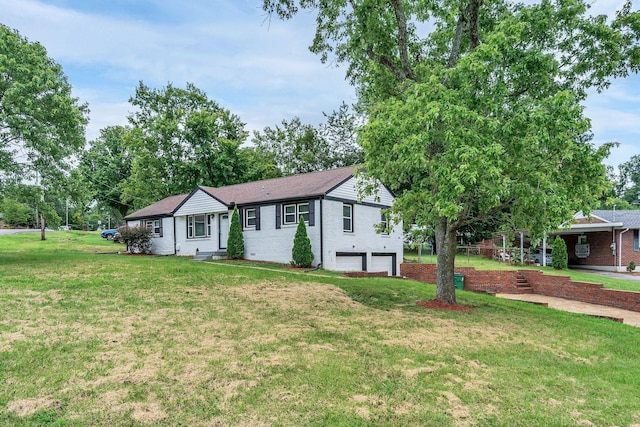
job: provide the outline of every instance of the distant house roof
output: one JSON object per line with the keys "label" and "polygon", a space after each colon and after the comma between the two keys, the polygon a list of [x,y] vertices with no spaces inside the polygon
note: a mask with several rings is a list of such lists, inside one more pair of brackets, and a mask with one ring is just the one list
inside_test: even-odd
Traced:
{"label": "distant house roof", "polygon": [[175,211],[181,204],[187,198],[188,194],[181,194],[183,195],[170,196],[155,203],[126,216],[125,216],[124,220],[132,220],[146,218],[168,216],[172,216]]}
{"label": "distant house roof", "polygon": [[216,188],[202,186],[198,187],[228,206],[233,204],[240,205],[265,202],[326,195],[330,191],[353,176],[355,167],[343,167],[334,169],[265,180]]}
{"label": "distant house roof", "polygon": [[640,210],[594,210],[590,215],[598,217],[610,223],[621,222],[625,228],[640,228]]}
{"label": "distant house roof", "polygon": [[586,217],[582,212],[578,212],[574,217],[575,222],[568,227],[561,230],[555,234],[570,234],[578,232],[586,232],[609,231],[613,229],[629,228],[632,229],[640,229],[640,210],[594,210]]}
{"label": "distant house roof", "polygon": [[246,183],[216,188],[214,187],[200,186],[188,195],[181,195],[168,197],[158,202],[126,216],[125,220],[132,220],[151,217],[170,216],[195,192],[199,189],[205,192],[229,207],[234,204],[239,205],[324,196],[332,190],[352,177],[356,168],[350,166],[340,168],[265,180]]}

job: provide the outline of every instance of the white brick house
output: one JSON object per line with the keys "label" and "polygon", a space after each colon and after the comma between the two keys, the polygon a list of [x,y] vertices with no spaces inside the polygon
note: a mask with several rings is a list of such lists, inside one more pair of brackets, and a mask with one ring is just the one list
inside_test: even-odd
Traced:
{"label": "white brick house", "polygon": [[378,195],[359,200],[353,166],[336,169],[216,188],[199,186],[189,194],[169,197],[125,217],[128,225],[142,225],[153,229],[152,252],[156,254],[192,256],[198,252],[225,253],[231,213],[236,205],[240,212],[245,242],[245,259],[286,263],[290,262],[294,236],[300,216],[305,220],[314,255],[314,265],[321,263],[324,269],[344,271],[387,271],[389,275],[398,275],[403,253],[402,225],[397,225],[387,233],[378,233],[375,227],[385,221],[381,210],[392,206],[394,196],[382,185],[378,186]]}

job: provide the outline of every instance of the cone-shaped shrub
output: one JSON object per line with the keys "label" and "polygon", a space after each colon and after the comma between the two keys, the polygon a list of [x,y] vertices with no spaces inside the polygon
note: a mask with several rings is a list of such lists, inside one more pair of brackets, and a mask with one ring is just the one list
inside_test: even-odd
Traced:
{"label": "cone-shaped shrub", "polygon": [[310,240],[307,234],[306,226],[303,217],[300,217],[294,240],[292,251],[292,265],[299,267],[311,267],[314,257]]}
{"label": "cone-shaped shrub", "polygon": [[552,247],[552,264],[553,268],[558,269],[564,269],[568,267],[568,256],[567,247],[565,242],[562,238],[558,236],[555,240]]}
{"label": "cone-shaped shrub", "polygon": [[244,259],[244,238],[242,230],[240,223],[239,214],[237,206],[235,206],[231,218],[228,240],[227,241],[227,254],[229,258],[236,259]]}

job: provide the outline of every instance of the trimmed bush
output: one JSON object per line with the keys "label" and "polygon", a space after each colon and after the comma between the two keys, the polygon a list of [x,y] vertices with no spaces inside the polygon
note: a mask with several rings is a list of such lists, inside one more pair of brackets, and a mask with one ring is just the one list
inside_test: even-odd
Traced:
{"label": "trimmed bush", "polygon": [[244,238],[241,225],[240,224],[239,213],[236,205],[233,211],[231,218],[229,234],[227,242],[227,256],[232,259],[244,259]]}
{"label": "trimmed bush", "polygon": [[314,257],[312,250],[311,243],[307,233],[305,222],[302,216],[300,217],[294,240],[292,251],[292,260],[291,264],[297,267],[311,267]]}
{"label": "trimmed bush", "polygon": [[567,247],[565,242],[562,238],[558,236],[555,240],[552,247],[552,264],[553,268],[558,269],[566,269],[568,266],[568,256]]}
{"label": "trimmed bush", "polygon": [[136,226],[137,227],[122,227],[119,231],[121,237],[118,239],[127,245],[127,250],[132,253],[150,253],[152,230],[148,228]]}

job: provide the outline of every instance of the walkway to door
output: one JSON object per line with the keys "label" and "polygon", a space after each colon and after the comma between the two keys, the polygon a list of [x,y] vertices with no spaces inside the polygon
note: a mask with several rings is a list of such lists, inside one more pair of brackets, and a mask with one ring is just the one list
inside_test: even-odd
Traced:
{"label": "walkway to door", "polygon": [[597,316],[601,316],[611,318],[623,319],[623,323],[638,327],[640,327],[640,312],[637,312],[599,305],[580,302],[566,299],[535,294],[511,294],[499,293],[495,295],[502,298],[537,303],[543,303],[548,305],[548,307],[560,310]]}

